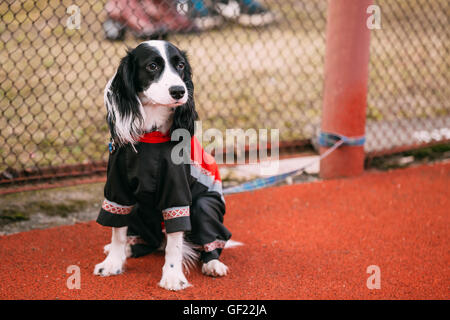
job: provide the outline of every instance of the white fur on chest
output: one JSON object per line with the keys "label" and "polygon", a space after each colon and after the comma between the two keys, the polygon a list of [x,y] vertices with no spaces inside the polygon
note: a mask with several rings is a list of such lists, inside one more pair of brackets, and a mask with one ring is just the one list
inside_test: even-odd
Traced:
{"label": "white fur on chest", "polygon": [[151,131],[155,129],[163,133],[167,133],[172,125],[174,110],[174,108],[166,106],[158,105],[143,105],[145,119],[144,124],[144,130],[147,132]]}

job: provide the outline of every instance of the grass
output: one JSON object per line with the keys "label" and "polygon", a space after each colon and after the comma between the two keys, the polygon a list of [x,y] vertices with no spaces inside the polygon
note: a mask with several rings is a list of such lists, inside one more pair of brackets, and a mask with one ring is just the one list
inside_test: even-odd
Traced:
{"label": "grass", "polygon": [[[80,5],[82,17],[81,30],[70,30],[64,27],[67,19],[66,8],[72,4],[73,0],[21,0],[0,3],[0,139],[0,173],[9,167],[17,169],[81,163],[106,159],[107,153],[108,129],[104,120],[103,89],[128,47],[134,47],[139,41],[128,35],[124,42],[104,41],[101,23],[105,20],[104,1],[87,0]],[[262,28],[246,28],[230,23],[218,30],[190,35],[173,35],[168,39],[188,52],[194,71],[195,95],[196,103],[204,128],[279,128],[282,141],[312,137],[320,120],[321,111],[327,1],[266,1],[269,7],[283,16],[277,24]],[[368,106],[368,121],[382,121],[394,118],[436,117],[450,114],[448,99],[449,44],[446,12],[450,10],[448,0],[424,0],[397,2],[383,0],[376,2],[382,10],[382,30],[373,30],[372,35]]]}
{"label": "grass", "polygon": [[72,213],[84,209],[89,204],[83,200],[69,200],[63,203],[52,203],[45,201],[41,200],[27,203],[23,205],[12,204],[8,205],[4,208],[0,209],[0,223],[4,223],[28,220],[30,215],[38,212],[50,216],[58,215],[59,216],[66,217]]}
{"label": "grass", "polygon": [[[411,164],[424,163],[429,163],[435,161],[440,161],[450,159],[450,143],[444,143],[430,146],[411,150],[387,156],[376,157],[372,158],[366,160],[366,168],[374,168],[380,170],[387,170],[403,168],[410,166]],[[401,161],[405,159],[410,159],[407,161]]]}
{"label": "grass", "polygon": [[73,214],[85,211],[98,211],[103,191],[103,184],[94,184],[84,185],[62,188],[56,188],[48,190],[30,191],[23,193],[10,194],[0,197],[0,227],[11,223],[29,220],[33,214],[40,214],[49,217],[60,217],[65,218],[69,217]]}

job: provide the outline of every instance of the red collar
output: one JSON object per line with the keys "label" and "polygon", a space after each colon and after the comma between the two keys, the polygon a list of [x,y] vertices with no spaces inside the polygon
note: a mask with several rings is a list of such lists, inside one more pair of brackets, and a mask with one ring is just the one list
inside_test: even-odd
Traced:
{"label": "red collar", "polygon": [[170,136],[164,134],[159,131],[154,131],[146,133],[140,137],[139,142],[148,143],[161,143],[166,142],[171,140]]}

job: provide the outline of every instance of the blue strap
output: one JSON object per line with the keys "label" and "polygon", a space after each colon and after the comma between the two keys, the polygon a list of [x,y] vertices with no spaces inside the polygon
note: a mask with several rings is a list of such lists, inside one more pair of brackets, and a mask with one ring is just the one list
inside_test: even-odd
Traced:
{"label": "blue strap", "polygon": [[304,170],[304,168],[300,168],[300,169],[281,174],[272,176],[265,178],[260,178],[241,184],[237,186],[227,188],[222,191],[224,195],[249,191],[255,190],[271,186],[287,178],[288,177],[298,173]]}
{"label": "blue strap", "polygon": [[[288,177],[297,175],[303,172],[311,163],[295,170],[285,173],[264,178],[260,178],[235,186],[227,188],[223,190],[223,195],[255,190],[274,185]],[[357,146],[362,146],[365,142],[365,136],[357,137],[348,137],[337,134],[321,132],[319,138],[319,145],[330,148],[319,157],[318,161],[325,158],[342,145]]]}
{"label": "blue strap", "polygon": [[364,145],[365,141],[365,136],[355,137],[349,137],[335,133],[321,132],[319,136],[318,142],[320,146],[327,147],[331,147],[341,140],[343,141],[343,145],[352,146],[360,146]]}

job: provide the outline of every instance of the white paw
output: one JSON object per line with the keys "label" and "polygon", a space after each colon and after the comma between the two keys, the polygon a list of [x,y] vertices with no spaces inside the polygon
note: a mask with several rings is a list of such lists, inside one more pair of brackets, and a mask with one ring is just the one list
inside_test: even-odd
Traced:
{"label": "white paw", "polygon": [[113,255],[109,254],[104,261],[96,265],[94,269],[94,273],[95,275],[106,276],[116,275],[121,274],[124,270],[124,266],[126,258],[124,254],[123,256]]}
{"label": "white paw", "polygon": [[165,267],[163,269],[163,274],[161,279],[159,283],[159,286],[165,289],[175,291],[181,290],[191,286],[188,282],[186,278],[181,270],[177,270],[173,268],[170,268],[164,271]]}
{"label": "white paw", "polygon": [[214,259],[202,265],[202,270],[203,274],[211,276],[223,276],[227,275],[228,271],[228,267],[217,259]]}

